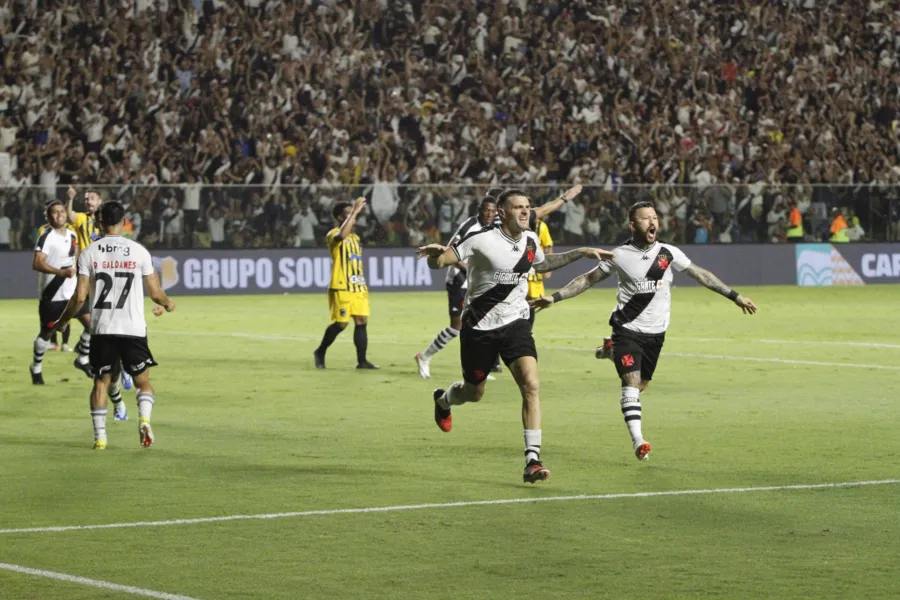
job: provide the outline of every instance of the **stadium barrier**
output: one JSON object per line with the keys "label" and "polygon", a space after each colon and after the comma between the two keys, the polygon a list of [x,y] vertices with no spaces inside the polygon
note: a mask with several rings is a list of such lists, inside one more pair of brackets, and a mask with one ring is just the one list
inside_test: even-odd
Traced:
{"label": "stadium barrier", "polygon": [[[735,245],[685,246],[685,251],[692,260],[715,273],[733,286],[761,285],[786,285],[819,286],[900,283],[900,244],[827,244],[765,245]],[[152,252],[164,288],[173,296],[204,295],[297,293],[321,292],[328,288],[331,261],[325,249],[281,249],[276,250],[165,250]],[[366,248],[364,260],[368,285],[372,291],[416,291],[444,289],[444,271],[430,271],[423,260],[417,260],[411,248]],[[2,252],[0,256],[0,298],[37,298],[37,275],[31,270],[31,252]],[[554,273],[546,287],[557,288],[592,267],[588,261],[578,261]],[[676,274],[675,285],[697,285],[691,278]],[[615,286],[614,277],[600,283],[601,288]],[[568,249],[560,246],[557,251],[562,252]]]}

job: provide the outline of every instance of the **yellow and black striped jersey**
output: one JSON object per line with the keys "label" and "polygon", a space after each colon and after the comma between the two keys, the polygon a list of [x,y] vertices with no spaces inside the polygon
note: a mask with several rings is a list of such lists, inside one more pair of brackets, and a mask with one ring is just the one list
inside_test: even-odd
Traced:
{"label": "yellow and black striped jersey", "polygon": [[338,237],[339,228],[334,228],[327,234],[326,239],[333,263],[330,289],[335,290],[355,292],[363,292],[367,290],[364,274],[361,245],[359,236],[353,233],[343,240]]}
{"label": "yellow and black striped jersey", "polygon": [[89,215],[78,211],[75,224],[73,228],[77,235],[79,250],[83,250],[96,240],[102,237],[100,229],[93,215]]}
{"label": "yellow and black striped jersey", "polygon": [[[532,228],[532,229],[538,236],[541,249],[545,252],[553,246],[553,241],[546,223],[540,220],[537,220]],[[539,273],[531,273],[528,277],[528,281],[543,281],[543,274]]]}

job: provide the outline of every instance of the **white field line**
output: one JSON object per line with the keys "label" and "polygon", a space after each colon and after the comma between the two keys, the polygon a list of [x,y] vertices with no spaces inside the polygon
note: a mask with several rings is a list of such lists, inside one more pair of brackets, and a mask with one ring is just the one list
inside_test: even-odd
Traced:
{"label": "white field line", "polygon": [[116,584],[104,581],[91,579],[50,571],[34,569],[6,563],[0,563],[0,568],[8,571],[79,584],[101,589],[125,593],[150,598],[165,600],[196,600],[187,596],[171,594],[135,587]]}
{"label": "white field line", "polygon": [[[794,359],[785,359],[773,357],[751,357],[728,355],[690,353],[676,352],[666,352],[664,356],[671,357],[770,363],[830,367],[862,368],[880,370],[900,370],[900,365],[887,365],[817,361]],[[161,330],[152,333],[155,335],[162,334],[186,336],[211,337],[234,337],[248,339],[279,341],[320,341],[318,336],[295,336],[259,334],[236,332],[197,332]],[[394,345],[414,347],[422,347],[423,343],[376,338],[370,338],[377,344]],[[594,348],[566,346],[555,346],[539,345],[539,349],[544,348],[565,351],[592,352]],[[735,341],[733,340],[718,340],[710,338],[698,338],[691,341]],[[353,341],[346,335],[344,339],[338,338],[338,342],[349,343]],[[582,337],[576,338],[559,338],[549,337],[545,339],[586,339]],[[689,341],[685,338],[677,338],[681,341]]]}
{"label": "white field line", "polygon": [[262,520],[316,516],[381,513],[434,509],[554,502],[625,499],[634,498],[642,498],[779,491],[833,489],[883,485],[900,484],[900,479],[885,479],[851,482],[727,488],[679,490],[648,492],[538,497],[405,505],[361,508],[349,508],[246,515],[235,515],[214,517],[121,523],[21,528],[0,530],[0,534],[13,534],[40,533],[169,526],[227,522],[231,521]]}

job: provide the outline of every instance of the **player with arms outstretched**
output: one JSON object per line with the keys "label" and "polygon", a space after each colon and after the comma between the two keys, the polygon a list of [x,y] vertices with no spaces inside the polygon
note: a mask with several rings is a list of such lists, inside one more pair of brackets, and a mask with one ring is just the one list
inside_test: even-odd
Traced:
{"label": "player with arms outstretched", "polygon": [[107,410],[107,392],[118,362],[133,378],[138,389],[137,400],[139,415],[139,439],[142,447],[149,448],[155,441],[149,421],[155,400],[148,369],[156,364],[147,342],[147,329],[144,314],[144,287],[152,300],[168,312],[175,311],[176,305],[161,288],[148,251],[141,244],[122,236],[125,211],[119,202],[108,202],[100,210],[100,221],[106,236],[92,244],[79,255],[77,271],[78,278],[75,292],[55,328],[59,330],[79,311],[87,298],[90,307],[92,341],[90,353],[90,365],[95,378],[90,402],[94,433],[94,448],[100,450],[107,448],[106,422]]}
{"label": "player with arms outstretched", "polygon": [[452,427],[451,407],[479,401],[483,396],[487,374],[500,355],[512,373],[522,396],[522,415],[525,443],[525,468],[522,480],[532,483],[548,479],[551,473],[542,464],[540,458],[542,438],[537,354],[531,328],[529,306],[526,300],[528,271],[533,268],[540,273],[552,271],[584,257],[600,260],[613,257],[611,252],[586,248],[545,256],[541,250],[537,236],[529,229],[530,201],[522,191],[508,189],[498,199],[499,227],[488,228],[468,237],[455,246],[448,248],[435,244],[419,248],[418,256],[427,256],[429,268],[438,269],[463,261],[467,261],[469,287],[461,327],[461,357],[464,380],[453,383],[447,390],[438,389],[433,392],[435,422],[442,431],[449,432]]}
{"label": "player with arms outstretched", "polygon": [[632,232],[632,241],[615,249],[611,261],[601,263],[593,270],[576,278],[551,296],[533,300],[532,304],[538,311],[576,296],[615,273],[618,279],[617,305],[608,321],[613,331],[610,349],[621,383],[621,409],[632,440],[635,456],[640,460],[647,460],[652,449],[643,437],[641,419],[642,411],[639,394],[647,388],[653,376],[670,321],[671,298],[670,289],[674,270],[685,273],[702,285],[726,297],[749,315],[758,311],[755,304],[726,285],[710,272],[692,263],[680,249],[657,241],[656,236],[659,226],[658,216],[652,203],[642,200],[629,208],[629,227]]}
{"label": "player with arms outstretched", "polygon": [[315,365],[317,369],[324,369],[326,351],[353,318],[355,324],[354,339],[357,355],[357,369],[379,369],[367,360],[367,323],[370,313],[368,291],[364,274],[362,252],[360,238],[354,231],[357,218],[367,203],[365,197],[359,197],[353,205],[346,203],[337,203],[332,210],[337,226],[328,233],[326,238],[332,259],[332,274],[328,294],[329,306],[332,322],[326,330],[320,345],[314,352]]}
{"label": "player with arms outstretched", "polygon": [[[415,355],[420,378],[430,378],[430,359],[460,334],[461,318],[467,287],[466,263],[462,261],[447,268],[446,284],[450,316],[450,326],[442,330],[425,350]],[[470,235],[475,234],[488,227],[498,226],[496,205],[497,199],[503,191],[502,188],[490,188],[480,204],[478,215],[471,217],[462,223],[448,243],[448,247],[452,247]],[[542,245],[548,240],[552,246],[546,226],[541,220],[561,207],[580,193],[582,189],[582,185],[576,185],[554,200],[531,210],[529,216],[529,228],[537,233]],[[532,288],[532,282],[543,276],[532,273],[529,277],[529,292]],[[499,362],[491,371],[500,371]],[[544,232],[544,237],[538,230],[542,228]]]}

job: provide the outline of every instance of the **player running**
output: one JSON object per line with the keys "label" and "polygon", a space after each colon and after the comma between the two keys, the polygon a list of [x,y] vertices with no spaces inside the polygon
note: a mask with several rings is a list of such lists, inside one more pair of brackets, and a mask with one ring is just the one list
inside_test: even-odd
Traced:
{"label": "player running", "polygon": [[138,389],[137,400],[139,415],[139,439],[142,447],[149,448],[155,440],[150,424],[151,414],[155,399],[148,369],[156,364],[147,342],[147,330],[144,315],[144,285],[152,301],[171,313],[177,306],[161,288],[148,251],[140,244],[122,236],[125,210],[119,202],[108,202],[100,210],[100,220],[106,236],[88,246],[78,257],[76,290],[55,328],[59,331],[77,313],[88,298],[91,320],[92,343],[90,353],[90,365],[94,374],[94,383],[90,403],[94,432],[94,449],[102,450],[107,447],[106,423],[107,409],[107,393],[118,361],[130,373]]}
{"label": "player running", "polygon": [[600,260],[612,257],[612,252],[583,248],[560,254],[543,255],[536,235],[529,229],[530,201],[522,191],[508,189],[498,199],[499,227],[487,228],[448,248],[435,244],[419,248],[418,256],[427,256],[429,268],[438,269],[467,260],[469,288],[461,325],[461,357],[464,381],[455,382],[446,390],[438,389],[433,392],[435,422],[442,431],[449,432],[452,427],[451,407],[481,400],[487,375],[499,355],[510,370],[520,390],[525,443],[525,468],[522,480],[532,483],[550,478],[550,471],[542,465],[540,458],[542,438],[537,355],[529,319],[530,311],[526,298],[528,272],[532,267],[539,273],[549,272],[584,257]]}
{"label": "player running", "polygon": [[[433,356],[459,335],[461,324],[460,320],[467,290],[467,275],[465,261],[449,266],[447,272],[446,281],[450,318],[450,326],[442,330],[425,350],[416,354],[415,358],[420,376],[424,379],[430,378],[430,361]],[[467,236],[477,233],[488,227],[499,226],[496,207],[497,199],[502,192],[502,188],[489,188],[479,207],[478,215],[471,217],[462,223],[448,243],[448,247],[454,246]],[[550,202],[531,210],[529,217],[529,229],[538,233],[542,243],[548,239],[551,247],[552,241],[546,232],[546,238],[541,237],[539,229],[546,231],[546,226],[541,220],[578,195],[582,189],[581,184],[568,189],[564,194]],[[500,370],[499,361],[492,370],[496,372]],[[529,282],[535,277],[541,276],[529,274]],[[494,378],[489,375],[489,380]]]}
{"label": "player running", "polygon": [[[578,295],[614,273],[618,277],[617,305],[608,321],[613,331],[609,346],[621,383],[621,409],[632,440],[635,456],[640,460],[646,460],[651,450],[650,444],[643,438],[641,423],[642,410],[639,394],[647,388],[655,370],[669,324],[671,303],[670,287],[674,270],[685,273],[702,285],[726,297],[748,314],[754,314],[758,309],[753,302],[727,286],[710,272],[692,263],[682,251],[671,245],[656,241],[659,224],[658,217],[652,202],[640,201],[629,208],[629,227],[632,232],[632,241],[615,249],[611,261],[601,263],[593,270],[576,278],[551,296],[533,300],[532,304],[538,311]],[[603,348],[599,348],[598,357],[602,356]]]}
{"label": "player running", "polygon": [[353,205],[346,203],[339,203],[334,206],[332,212],[337,224],[326,236],[333,263],[328,296],[332,322],[325,332],[319,347],[314,352],[315,365],[317,369],[325,369],[325,359],[326,351],[353,318],[355,324],[354,333],[354,342],[357,354],[357,369],[379,369],[367,360],[367,321],[370,313],[368,293],[364,272],[360,238],[354,231],[357,217],[365,206],[367,200],[360,196]]}

